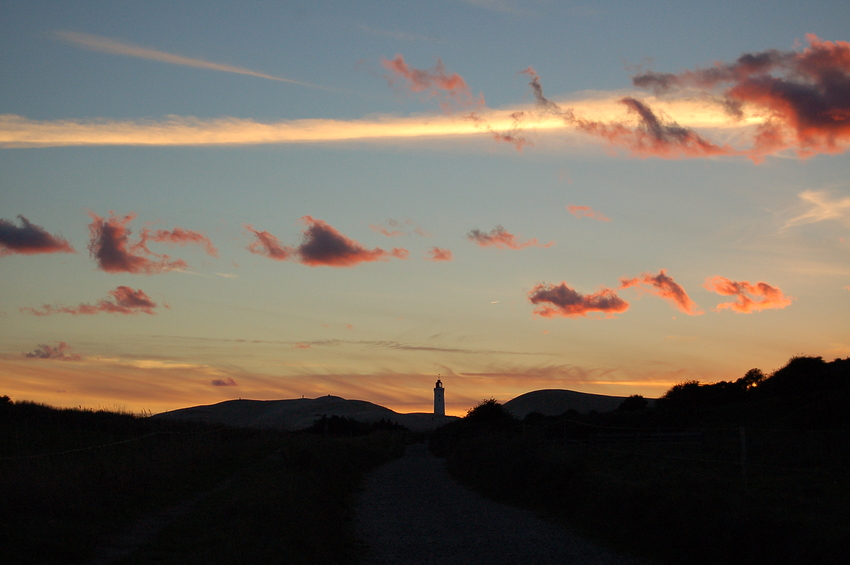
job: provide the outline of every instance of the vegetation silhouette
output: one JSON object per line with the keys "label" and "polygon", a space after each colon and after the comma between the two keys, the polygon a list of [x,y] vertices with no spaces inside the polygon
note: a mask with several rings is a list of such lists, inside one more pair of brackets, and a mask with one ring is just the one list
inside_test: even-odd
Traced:
{"label": "vegetation silhouette", "polygon": [[364,436],[376,431],[410,432],[407,428],[386,418],[382,418],[377,421],[369,423],[360,421],[352,418],[335,415],[328,416],[324,415],[318,419],[308,428],[301,431],[305,433],[327,436],[342,437],[347,437]]}
{"label": "vegetation silhouette", "polygon": [[[482,401],[461,418],[442,427],[429,436],[432,452],[445,458],[451,474],[487,496],[535,510],[617,550],[674,564],[843,563],[850,550],[850,358],[827,362],[819,357],[794,357],[770,376],[754,368],[733,382],[676,384],[654,402],[633,394],[611,412],[580,414],[573,410],[555,417],[532,412],[519,421],[494,398]],[[4,563],[70,564],[94,562],[117,537],[148,517],[179,507],[155,538],[144,539],[116,563],[353,563],[359,547],[352,537],[349,501],[365,472],[403,452],[405,443],[423,438],[387,420],[367,424],[339,416],[322,417],[304,432],[245,429],[103,411],[59,409],[0,396],[0,537]]]}
{"label": "vegetation silhouette", "polygon": [[692,381],[675,385],[653,403],[633,395],[612,412],[583,414],[571,411],[555,417],[533,414],[513,423],[494,398],[475,407],[464,418],[436,430],[431,442],[433,452],[446,458],[449,472],[481,493],[501,501],[532,508],[614,548],[665,563],[697,565],[710,563],[755,564],[844,563],[850,551],[850,398],[850,358],[826,362],[820,357],[792,357],[785,366],[768,375],[754,368],[735,381],[704,384]]}
{"label": "vegetation silhouette", "polygon": [[[242,429],[103,411],[60,409],[29,402],[15,402],[0,396],[0,545],[3,564],[68,565],[99,562],[176,564],[275,563],[354,563],[358,550],[351,531],[349,500],[366,471],[402,453],[407,434],[379,422],[371,433],[354,437],[323,437],[265,429]],[[134,539],[134,524],[155,524],[160,533]]]}

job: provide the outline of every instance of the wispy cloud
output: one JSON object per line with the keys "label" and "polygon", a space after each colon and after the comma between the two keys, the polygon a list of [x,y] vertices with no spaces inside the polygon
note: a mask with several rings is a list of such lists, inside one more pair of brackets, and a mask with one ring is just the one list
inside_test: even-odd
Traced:
{"label": "wispy cloud", "polygon": [[14,254],[21,254],[26,255],[48,253],[75,253],[74,249],[64,238],[50,234],[43,228],[32,223],[22,215],[17,215],[22,226],[17,226],[6,220],[0,218],[0,256]]}
{"label": "wispy cloud", "polygon": [[212,257],[217,257],[218,253],[216,249],[209,238],[198,231],[190,230],[178,227],[171,230],[160,229],[155,231],[152,231],[146,228],[143,231],[142,239],[158,242],[162,242],[177,245],[197,244],[204,248],[205,252]]}
{"label": "wispy cloud", "polygon": [[599,221],[607,222],[611,219],[592,209],[590,206],[568,205],[567,208],[568,212],[578,218],[587,217]]}
{"label": "wispy cloud", "polygon": [[417,225],[414,221],[409,219],[402,221],[392,219],[388,219],[385,224],[370,224],[369,228],[374,231],[390,237],[404,236],[414,234],[425,237],[432,235]]}
{"label": "wispy cloud", "polygon": [[342,234],[325,222],[305,215],[301,220],[307,227],[302,231],[302,243],[296,247],[283,246],[276,237],[265,231],[256,230],[246,223],[245,228],[254,234],[257,239],[246,248],[251,252],[277,260],[293,260],[309,266],[350,267],[363,262],[386,261],[393,257],[405,260],[410,254],[405,248],[393,248],[390,252],[380,248],[367,249],[359,243]]}
{"label": "wispy cloud", "polygon": [[137,46],[116,40],[90,34],[68,31],[57,31],[55,36],[69,43],[91,50],[113,54],[141,58],[171,64],[245,75],[276,81],[289,83],[316,88],[325,88],[320,86],[295,80],[269,75],[241,67],[211,62],[177,55],[145,47]]}
{"label": "wispy cloud", "polygon": [[59,307],[46,304],[39,309],[28,307],[18,308],[23,313],[27,313],[39,317],[58,314],[85,315],[91,315],[101,313],[132,315],[140,313],[145,313],[151,315],[155,314],[154,310],[158,305],[145,293],[141,290],[135,290],[126,286],[119,286],[108,292],[112,299],[101,299],[94,305],[84,303],[74,307],[63,306]]}
{"label": "wispy cloud", "polygon": [[536,238],[531,239],[523,242],[518,240],[516,236],[507,231],[503,226],[497,225],[494,229],[489,232],[483,232],[478,229],[474,229],[469,232],[466,237],[470,240],[482,247],[490,247],[505,248],[517,250],[530,246],[547,247],[553,246],[554,242],[550,242],[546,244],[540,244]]}
{"label": "wispy cloud", "polygon": [[834,197],[827,191],[806,190],[798,195],[808,209],[802,213],[788,220],[785,224],[785,228],[831,220],[850,220],[850,196],[844,197]]}

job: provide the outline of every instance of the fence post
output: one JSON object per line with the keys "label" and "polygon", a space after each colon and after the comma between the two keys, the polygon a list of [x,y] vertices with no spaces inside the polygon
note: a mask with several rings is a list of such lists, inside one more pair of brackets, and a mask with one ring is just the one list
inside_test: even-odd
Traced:
{"label": "fence post", "polygon": [[746,434],[745,427],[741,425],[740,430],[740,446],[741,468],[742,476],[744,483],[745,488],[748,488],[747,463],[747,453]]}

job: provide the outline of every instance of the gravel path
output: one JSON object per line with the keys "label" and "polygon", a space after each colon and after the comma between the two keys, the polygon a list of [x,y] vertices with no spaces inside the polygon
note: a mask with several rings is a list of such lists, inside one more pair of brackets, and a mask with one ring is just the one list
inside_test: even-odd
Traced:
{"label": "gravel path", "polygon": [[369,548],[361,560],[361,565],[405,564],[464,565],[534,565],[538,564],[635,565],[640,562],[616,555],[568,533],[560,527],[537,518],[533,513],[487,500],[455,482],[446,471],[444,460],[431,456],[423,444],[408,446],[406,455],[370,473],[356,503],[356,533]]}

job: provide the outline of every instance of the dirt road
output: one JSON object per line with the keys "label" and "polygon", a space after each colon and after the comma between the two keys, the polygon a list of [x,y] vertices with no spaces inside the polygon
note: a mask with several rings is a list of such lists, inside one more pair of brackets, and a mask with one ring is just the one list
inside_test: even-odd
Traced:
{"label": "dirt road", "polygon": [[534,565],[538,564],[635,565],[641,562],[614,554],[568,533],[562,528],[540,519],[530,512],[493,502],[456,483],[446,471],[444,460],[431,456],[423,444],[408,446],[406,455],[372,472],[367,478],[364,491],[359,494],[356,506],[356,529],[358,537],[369,548],[361,560],[361,565],[403,564],[408,565]]}

